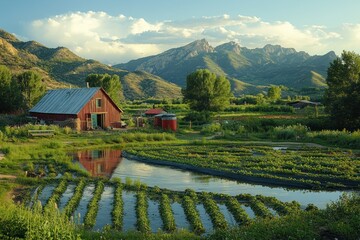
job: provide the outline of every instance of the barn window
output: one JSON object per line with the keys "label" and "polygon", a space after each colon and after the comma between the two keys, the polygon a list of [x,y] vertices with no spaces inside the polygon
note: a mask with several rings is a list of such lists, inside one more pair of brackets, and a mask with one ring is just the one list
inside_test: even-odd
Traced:
{"label": "barn window", "polygon": [[102,99],[96,99],[96,107],[98,108],[102,107]]}

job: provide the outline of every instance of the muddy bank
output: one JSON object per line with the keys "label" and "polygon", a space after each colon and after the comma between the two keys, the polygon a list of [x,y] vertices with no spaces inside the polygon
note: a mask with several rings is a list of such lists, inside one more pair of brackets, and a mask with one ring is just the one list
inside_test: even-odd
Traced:
{"label": "muddy bank", "polygon": [[249,183],[257,184],[261,184],[266,186],[291,188],[304,189],[313,189],[317,186],[307,183],[293,182],[287,180],[267,178],[250,176],[227,172],[211,169],[180,163],[156,159],[152,159],[130,154],[125,151],[123,151],[121,156],[131,159],[142,162],[147,163],[158,165],[167,166],[206,174],[221,177],[227,179],[236,180]]}

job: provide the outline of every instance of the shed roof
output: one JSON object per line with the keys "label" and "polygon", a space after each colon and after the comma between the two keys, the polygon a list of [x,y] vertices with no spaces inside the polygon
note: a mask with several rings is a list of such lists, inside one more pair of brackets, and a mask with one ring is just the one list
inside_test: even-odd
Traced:
{"label": "shed roof", "polygon": [[149,115],[157,115],[163,113],[167,113],[162,109],[150,109],[144,112],[146,113],[144,114]]}
{"label": "shed roof", "polygon": [[45,95],[30,111],[31,112],[43,113],[52,114],[77,114],[86,104],[94,95],[94,94],[102,88],[97,87],[95,88],[83,88],[65,89],[61,89],[49,90]]}

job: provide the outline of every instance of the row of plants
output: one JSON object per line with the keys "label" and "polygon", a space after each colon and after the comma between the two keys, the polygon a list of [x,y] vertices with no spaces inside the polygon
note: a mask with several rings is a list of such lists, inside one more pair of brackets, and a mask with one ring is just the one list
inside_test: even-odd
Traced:
{"label": "row of plants", "polygon": [[54,190],[51,196],[48,200],[44,207],[44,209],[45,209],[52,206],[49,205],[53,205],[58,204],[62,195],[66,190],[68,185],[68,181],[66,179],[62,179],[58,185]]}
{"label": "row of plants", "polygon": [[161,194],[160,202],[159,207],[160,214],[163,222],[163,229],[166,231],[171,232],[175,230],[176,228],[175,220],[174,215],[172,211],[170,199],[169,199],[168,195],[164,194]]}
{"label": "row of plants", "polygon": [[123,225],[123,207],[122,190],[123,188],[120,179],[116,179],[115,182],[114,202],[114,204],[112,214],[112,221],[114,229],[119,230],[121,230]]}
{"label": "row of plants", "polygon": [[257,200],[257,198],[249,194],[240,194],[235,197],[240,201],[244,201],[248,202],[248,203],[255,214],[256,216],[264,218],[272,218],[273,216],[272,214],[263,202]]}
{"label": "row of plants", "polygon": [[87,207],[87,211],[85,215],[84,221],[84,225],[85,227],[90,229],[91,228],[95,225],[96,221],[96,217],[98,212],[99,204],[98,204],[100,200],[102,193],[104,189],[104,184],[101,180],[96,183],[96,187],[94,191],[93,196],[89,203]]}
{"label": "row of plants", "polygon": [[232,214],[239,225],[248,225],[251,221],[251,220],[246,212],[241,206],[241,205],[235,197],[229,196],[226,200],[225,202],[226,206]]}
{"label": "row of plants", "polygon": [[218,205],[217,204],[211,197],[209,193],[205,193],[205,191],[201,196],[202,202],[205,208],[211,219],[213,225],[215,229],[224,229],[228,227],[227,221],[226,221],[224,216],[221,212]]}
{"label": "row of plants", "polygon": [[205,229],[201,220],[199,213],[196,208],[196,204],[193,198],[187,195],[186,194],[183,198],[182,202],[182,206],[186,215],[186,217],[191,226],[193,232],[194,232],[197,234],[201,234],[205,232]]}
{"label": "row of plants", "polygon": [[274,197],[265,196],[261,195],[257,195],[256,198],[257,199],[264,203],[267,207],[270,207],[275,210],[281,216],[287,215],[292,212],[295,212],[300,210],[300,204],[296,202],[285,203],[281,201]]}
{"label": "row of plants", "polygon": [[143,191],[139,191],[137,194],[136,208],[137,222],[137,228],[140,232],[144,232],[146,233],[151,232],[151,229],[148,217],[147,208],[148,210],[148,200],[145,192]]}
{"label": "row of plants", "polygon": [[70,199],[66,204],[63,210],[63,214],[68,218],[73,214],[78,206],[83,195],[84,190],[87,183],[88,182],[84,179],[81,179],[78,183],[76,187],[73,195]]}

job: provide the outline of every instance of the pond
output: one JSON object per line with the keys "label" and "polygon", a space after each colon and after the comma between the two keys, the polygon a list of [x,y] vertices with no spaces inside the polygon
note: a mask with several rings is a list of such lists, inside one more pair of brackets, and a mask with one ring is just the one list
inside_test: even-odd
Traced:
{"label": "pond", "polygon": [[303,208],[307,205],[311,203],[321,208],[325,208],[327,204],[333,201],[337,201],[344,191],[317,191],[292,189],[281,187],[273,187],[256,184],[245,183],[234,180],[225,179],[218,177],[170,167],[151,164],[141,162],[131,159],[121,157],[121,150],[106,150],[86,151],[75,154],[75,159],[79,161],[93,176],[107,176],[111,178],[120,178],[124,183],[126,178],[130,178],[134,180],[139,180],[145,183],[149,186],[156,186],[173,190],[183,191],[188,188],[198,191],[202,191],[220,193],[232,195],[245,194],[271,196],[275,197],[282,201],[286,202],[295,200],[299,202]]}

